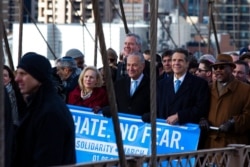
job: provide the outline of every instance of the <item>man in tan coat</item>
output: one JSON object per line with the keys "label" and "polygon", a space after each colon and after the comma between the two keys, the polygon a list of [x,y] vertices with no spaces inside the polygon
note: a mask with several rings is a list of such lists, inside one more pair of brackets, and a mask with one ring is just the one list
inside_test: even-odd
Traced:
{"label": "man in tan coat", "polygon": [[247,131],[250,126],[250,86],[246,84],[235,79],[232,72],[235,66],[230,55],[224,54],[218,54],[216,62],[212,66],[213,71],[218,81],[214,81],[211,87],[211,100],[209,113],[208,118],[208,122],[207,120],[200,123],[200,127],[204,130],[204,129],[208,130],[210,126],[220,127],[218,131],[213,130],[209,130],[208,135],[205,142],[205,148],[214,148],[225,147],[229,144],[247,144],[248,140],[247,135]]}

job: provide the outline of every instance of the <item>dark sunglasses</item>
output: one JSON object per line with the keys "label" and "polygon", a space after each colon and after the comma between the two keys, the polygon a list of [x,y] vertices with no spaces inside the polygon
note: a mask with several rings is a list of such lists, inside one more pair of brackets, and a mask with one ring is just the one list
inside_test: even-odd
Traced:
{"label": "dark sunglasses", "polygon": [[223,70],[225,67],[225,65],[215,65],[217,66],[213,66],[214,71],[215,70],[220,69],[218,70]]}

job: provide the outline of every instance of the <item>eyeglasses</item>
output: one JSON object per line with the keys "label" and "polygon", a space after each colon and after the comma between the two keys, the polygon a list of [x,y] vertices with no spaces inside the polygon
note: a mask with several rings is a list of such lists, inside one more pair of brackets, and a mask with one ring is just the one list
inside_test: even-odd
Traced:
{"label": "eyeglasses", "polygon": [[225,67],[225,65],[216,65],[218,66],[213,66],[214,71],[215,70],[220,69],[218,70],[223,70]]}
{"label": "eyeglasses", "polygon": [[203,71],[206,72],[209,70],[205,70],[198,68],[198,70],[197,70],[199,73]]}

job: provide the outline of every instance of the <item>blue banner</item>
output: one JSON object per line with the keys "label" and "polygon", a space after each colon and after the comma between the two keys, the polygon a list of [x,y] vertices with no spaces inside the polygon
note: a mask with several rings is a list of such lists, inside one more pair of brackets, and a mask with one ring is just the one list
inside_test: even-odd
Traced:
{"label": "blue banner", "polygon": [[[90,108],[79,107],[77,106],[67,105],[72,113],[75,125],[76,139],[76,143],[77,163],[90,162],[118,158],[118,153],[113,125],[112,118],[103,117],[102,114],[94,114]],[[195,124],[187,124],[180,126],[166,124],[165,120],[157,120],[157,141],[156,145],[157,147],[157,154],[163,154],[181,152],[192,151],[197,150],[197,148],[200,132],[199,126]],[[124,114],[119,114],[120,127],[124,146],[125,155],[151,155],[151,125],[143,122],[139,116]]]}

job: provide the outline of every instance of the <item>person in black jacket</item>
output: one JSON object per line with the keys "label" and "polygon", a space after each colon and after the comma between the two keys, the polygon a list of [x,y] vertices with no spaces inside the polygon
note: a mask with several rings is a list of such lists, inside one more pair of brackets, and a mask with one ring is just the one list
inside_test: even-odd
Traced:
{"label": "person in black jacket", "polygon": [[[190,64],[190,59],[189,55],[187,51],[181,48],[177,48],[173,53],[172,58],[172,63],[173,75],[160,81],[159,81],[157,93],[157,116],[158,118],[166,120],[166,123],[171,124],[199,123],[199,122],[202,117],[206,118],[208,113],[210,98],[210,92],[208,84],[204,79],[195,76],[188,72],[189,62]],[[179,81],[179,85],[177,84]]]}
{"label": "person in black jacket", "polygon": [[5,161],[4,166],[6,167],[10,167],[12,157],[13,147],[13,142],[15,135],[15,128],[13,122],[12,115],[12,111],[10,99],[8,95],[8,93],[5,87],[4,88],[4,123],[4,136],[5,142],[4,155]]}
{"label": "person in black jacket", "polygon": [[65,165],[73,164],[76,162],[75,147],[75,131],[73,119],[71,114],[65,103],[56,92],[55,88],[52,81],[52,69],[49,61],[45,57],[33,52],[29,52],[22,57],[18,65],[16,77],[15,79],[19,86],[21,93],[26,97],[27,107],[23,116],[20,121],[20,125],[17,130],[15,153],[12,166],[26,166],[24,167]]}
{"label": "person in black jacket", "polygon": [[[115,83],[115,91],[118,110],[118,112],[142,116],[146,113],[150,113],[150,81],[148,76],[142,73],[145,66],[145,61],[142,53],[138,52],[134,52],[134,53],[129,54],[127,58],[127,65],[126,65],[128,76],[124,77],[119,80],[118,79]],[[135,90],[132,89],[133,85],[134,81],[137,83]]]}

